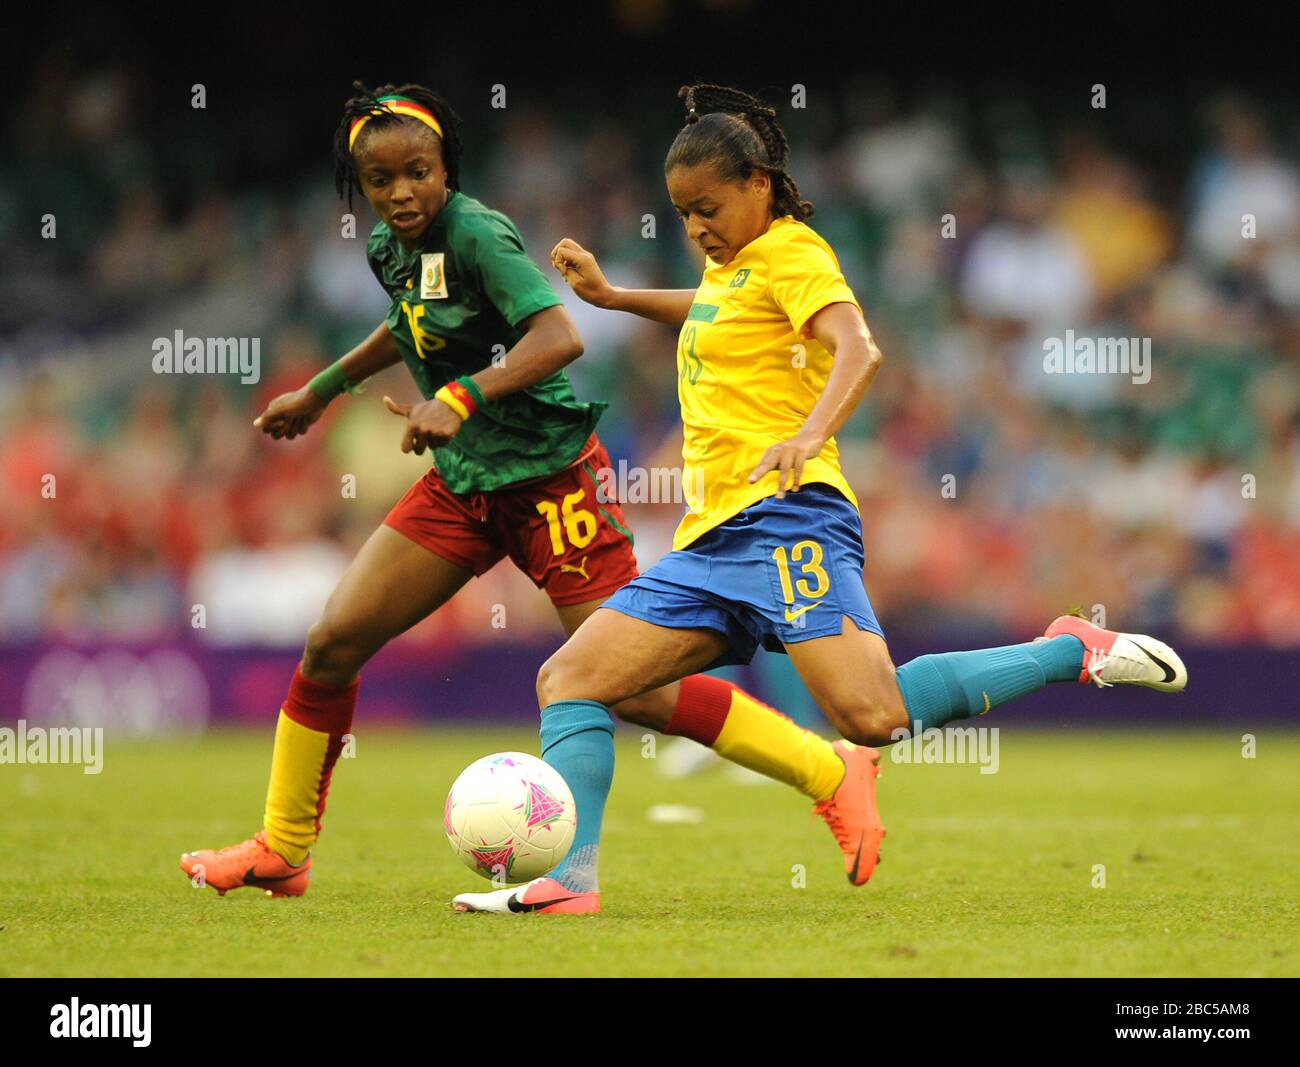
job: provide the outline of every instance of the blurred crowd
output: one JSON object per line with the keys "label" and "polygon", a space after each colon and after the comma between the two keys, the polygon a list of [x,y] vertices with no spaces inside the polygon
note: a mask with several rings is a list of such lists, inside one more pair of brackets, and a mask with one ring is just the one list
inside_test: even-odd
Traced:
{"label": "blurred crowd", "polygon": [[[1163,163],[1113,142],[1102,111],[1071,127],[1025,116],[1015,145],[988,147],[987,115],[937,106],[837,106],[834,125],[791,114],[792,171],[862,303],[887,363],[841,438],[842,462],[863,506],[869,590],[887,632],[999,628],[1029,635],[1065,608],[1103,606],[1112,624],[1209,640],[1300,645],[1300,175],[1294,102],[1280,115],[1267,102],[1223,94],[1188,118],[1184,157]],[[303,440],[272,443],[250,425],[271,396],[296,387],[375,327],[387,305],[364,260],[369,222],[358,199],[358,239],[343,237],[322,128],[320,162],[276,181],[200,181],[157,163],[158,147],[132,115],[137,86],[121,69],[85,74],[45,65],[30,88],[31,105],[9,117],[13,163],[0,170],[0,369],[0,640],[199,637],[225,643],[297,644],[356,549],[426,464],[399,451],[402,426],[379,398],[416,398],[400,366],[336,405]],[[513,216],[537,262],[566,234],[593,249],[616,284],[693,286],[701,263],[685,245],[663,190],[659,163],[673,127],[518,105],[466,130],[465,190]],[[613,456],[644,467],[679,464],[673,331],[581,305],[563,293],[587,346],[571,373],[581,397],[610,401],[600,431]],[[263,340],[261,381],[152,374],[149,337],[173,332],[248,333],[195,325],[196,309],[235,306]],[[506,566],[474,584],[408,639],[442,643],[496,639],[493,605],[506,604],[507,631],[522,637],[558,631],[544,596]],[[1151,376],[1045,373],[1044,339],[1074,336],[1150,338]],[[628,506],[643,567],[667,549],[680,505]],[[43,239],[33,220],[54,209],[58,239]]]}

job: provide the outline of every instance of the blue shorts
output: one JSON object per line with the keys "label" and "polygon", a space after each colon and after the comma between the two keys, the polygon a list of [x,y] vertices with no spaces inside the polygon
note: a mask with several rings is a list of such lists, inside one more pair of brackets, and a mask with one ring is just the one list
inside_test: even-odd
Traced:
{"label": "blue shorts", "polygon": [[863,584],[864,557],[861,521],[858,510],[833,487],[814,483],[780,500],[770,495],[702,536],[685,549],[668,553],[658,563],[615,593],[602,606],[665,628],[711,628],[726,636],[732,648],[710,666],[750,663],[759,644],[770,651],[784,652],[784,645],[840,634],[845,614],[861,629],[884,636]]}

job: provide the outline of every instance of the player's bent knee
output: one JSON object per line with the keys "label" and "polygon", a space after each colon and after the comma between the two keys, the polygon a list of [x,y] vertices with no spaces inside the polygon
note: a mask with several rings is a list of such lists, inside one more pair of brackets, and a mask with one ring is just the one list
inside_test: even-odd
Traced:
{"label": "player's bent knee", "polygon": [[593,681],[593,670],[591,665],[582,662],[562,647],[542,665],[537,676],[536,689],[539,708],[544,709],[551,704],[571,700],[602,700],[602,695]]}
{"label": "player's bent knee", "polygon": [[845,739],[860,745],[875,745],[886,744],[895,739],[896,730],[907,728],[908,720],[905,708],[894,706],[869,694],[852,694],[834,702],[829,710],[834,724]]}
{"label": "player's bent knee", "polygon": [[572,684],[571,674],[558,653],[548,659],[539,670],[536,681],[536,691],[539,708],[543,709],[560,700],[572,698],[566,688]]}
{"label": "player's bent knee", "polygon": [[358,644],[347,631],[332,620],[326,617],[319,620],[309,628],[303,656],[303,672],[309,679],[321,676],[331,677],[341,674],[355,674],[364,663],[365,657]]}

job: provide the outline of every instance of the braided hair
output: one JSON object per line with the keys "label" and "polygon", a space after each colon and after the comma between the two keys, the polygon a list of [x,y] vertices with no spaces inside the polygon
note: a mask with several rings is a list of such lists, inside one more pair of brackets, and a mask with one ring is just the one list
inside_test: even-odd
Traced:
{"label": "braided hair", "polygon": [[356,94],[346,101],[342,118],[334,136],[333,149],[336,190],[341,198],[346,191],[350,211],[353,190],[361,191],[353,150],[348,143],[353,121],[364,116],[373,115],[359,135],[356,147],[375,129],[387,128],[398,123],[414,123],[436,138],[434,131],[405,116],[385,113],[384,105],[379,103],[379,97],[394,95],[409,97],[432,112],[442,128],[441,151],[449,189],[458,190],[462,144],[459,132],[459,117],[442,97],[419,84],[385,85],[369,90],[361,81],[353,81]]}
{"label": "braided hair", "polygon": [[765,171],[772,180],[776,217],[790,215],[801,222],[812,216],[815,208],[811,202],[801,198],[797,185],[788,172],[789,144],[773,109],[754,96],[734,88],[708,84],[682,86],[678,93],[686,108],[686,124],[676,137],[665,160],[665,173],[678,166],[693,167],[704,163],[713,164],[726,181],[743,181],[757,170]]}

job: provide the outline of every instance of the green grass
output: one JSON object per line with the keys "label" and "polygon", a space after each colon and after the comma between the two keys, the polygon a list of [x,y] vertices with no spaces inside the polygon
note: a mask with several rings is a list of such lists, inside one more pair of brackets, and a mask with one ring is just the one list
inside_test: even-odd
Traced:
{"label": "green grass", "polygon": [[[1153,735],[1015,731],[1002,733],[1000,773],[982,777],[975,766],[882,764],[881,807],[889,832],[882,864],[868,888],[849,887],[833,840],[802,799],[784,786],[738,785],[717,770],[677,783],[661,779],[631,733],[620,734],[619,769],[605,824],[602,864],[603,914],[597,917],[458,915],[446,903],[455,892],[488,888],[453,859],[439,824],[444,793],[462,766],[490,750],[535,748],[534,734],[506,731],[362,733],[356,758],[340,762],[308,896],[279,902],[247,889],[225,897],[192,888],[175,864],[182,849],[227,845],[257,829],[269,762],[269,735],[215,734],[195,742],[110,747],[99,777],[70,766],[0,766],[0,976],[461,975],[1295,975],[1300,972],[1297,912],[1300,734],[1261,734],[1257,759],[1242,759],[1238,731]],[[645,812],[655,803],[687,803],[706,814],[696,826],[650,823]],[[1106,888],[1092,888],[1094,863],[1106,865]],[[806,888],[792,887],[795,864],[806,869]]]}

